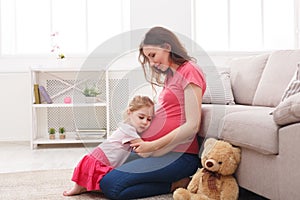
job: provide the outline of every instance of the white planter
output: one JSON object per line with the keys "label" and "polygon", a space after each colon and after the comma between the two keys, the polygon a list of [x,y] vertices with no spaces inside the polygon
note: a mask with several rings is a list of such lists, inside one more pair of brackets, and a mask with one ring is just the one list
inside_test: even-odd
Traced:
{"label": "white planter", "polygon": [[98,102],[97,97],[85,97],[85,103],[94,103]]}

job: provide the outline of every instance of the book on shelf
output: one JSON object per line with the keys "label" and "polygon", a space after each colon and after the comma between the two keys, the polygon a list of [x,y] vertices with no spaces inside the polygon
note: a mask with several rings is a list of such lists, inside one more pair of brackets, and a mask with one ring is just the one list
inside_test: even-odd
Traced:
{"label": "book on shelf", "polygon": [[48,93],[44,87],[45,86],[40,86],[38,87],[39,89],[40,94],[43,98],[48,104],[52,104],[53,102]]}
{"label": "book on shelf", "polygon": [[34,84],[34,94],[35,102],[33,103],[38,104],[40,104],[41,103],[39,89],[39,85],[38,84]]}

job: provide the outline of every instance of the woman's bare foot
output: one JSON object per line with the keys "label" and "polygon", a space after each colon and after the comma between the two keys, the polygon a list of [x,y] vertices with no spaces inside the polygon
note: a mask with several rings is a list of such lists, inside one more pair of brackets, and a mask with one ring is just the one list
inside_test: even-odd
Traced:
{"label": "woman's bare foot", "polygon": [[75,184],[73,188],[68,191],[64,191],[63,194],[65,196],[70,196],[77,195],[83,193],[87,191],[86,188],[83,187],[77,184]]}
{"label": "woman's bare foot", "polygon": [[187,177],[185,178],[184,178],[172,183],[171,190],[172,193],[174,191],[178,188],[187,188],[188,185],[191,180],[191,178]]}

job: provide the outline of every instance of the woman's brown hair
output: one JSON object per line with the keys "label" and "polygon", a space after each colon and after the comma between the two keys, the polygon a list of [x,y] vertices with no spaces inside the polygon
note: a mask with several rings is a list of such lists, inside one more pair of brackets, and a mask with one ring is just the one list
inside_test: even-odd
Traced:
{"label": "woman's brown hair", "polygon": [[153,27],[146,33],[144,39],[141,43],[139,49],[139,61],[142,65],[144,73],[146,80],[152,84],[152,86],[156,85],[161,86],[164,84],[163,79],[164,75],[153,66],[151,66],[149,61],[147,57],[144,55],[143,51],[143,47],[147,45],[151,45],[155,46],[162,47],[166,44],[170,45],[170,55],[169,59],[174,63],[178,65],[182,65],[185,62],[193,59],[193,58],[189,56],[186,50],[181,43],[178,38],[174,33],[167,29],[162,27]]}

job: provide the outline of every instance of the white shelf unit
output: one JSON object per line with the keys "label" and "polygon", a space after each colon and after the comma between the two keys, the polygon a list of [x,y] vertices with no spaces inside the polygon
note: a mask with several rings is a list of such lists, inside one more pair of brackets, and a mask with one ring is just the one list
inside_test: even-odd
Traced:
{"label": "white shelf unit", "polygon": [[[106,133],[109,133],[110,129],[109,124],[109,107],[107,102],[109,102],[108,87],[108,74],[107,70],[94,70],[96,69],[87,70],[67,68],[44,68],[33,68],[30,70],[31,76],[31,99],[32,103],[31,110],[31,118],[32,124],[31,129],[31,148],[33,149],[42,144],[72,144],[81,143],[85,144],[92,143],[100,143],[107,138],[106,136],[97,138],[79,137],[76,138],[76,129],[106,129]],[[44,102],[40,104],[35,104],[34,84],[43,85],[54,103],[48,104]],[[94,103],[85,103],[85,97],[82,93],[85,87],[91,87],[92,86],[97,88],[100,92],[99,97],[102,101]],[[56,140],[50,140],[48,132],[49,128],[55,128],[58,132],[59,127],[64,127],[66,130],[66,139],[59,139],[58,134],[56,132]],[[70,97],[72,101],[70,104],[64,103],[65,97]],[[42,100],[42,95],[40,95]]]}

